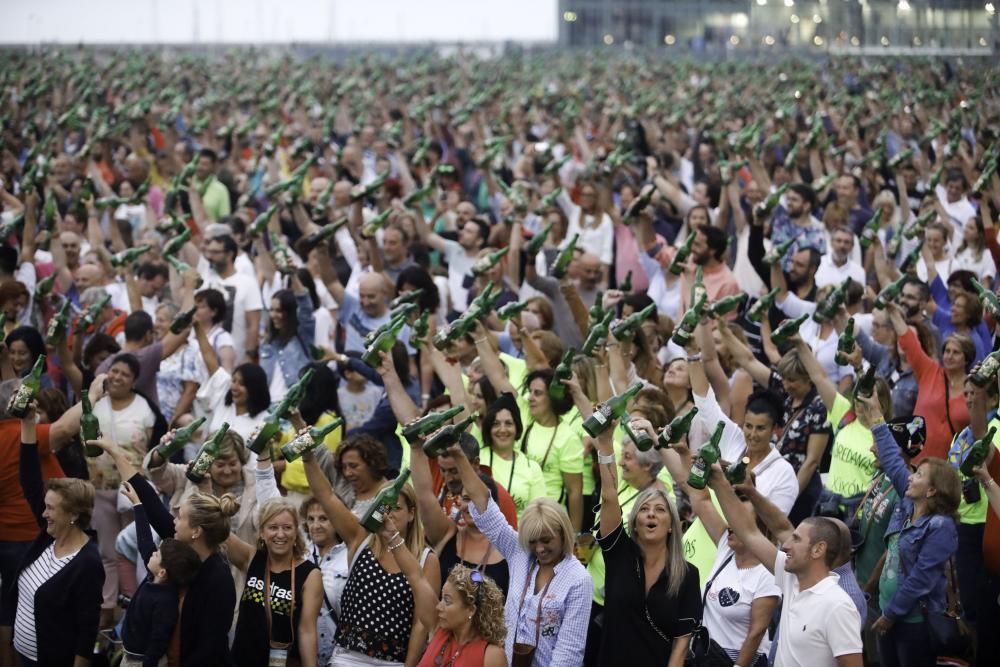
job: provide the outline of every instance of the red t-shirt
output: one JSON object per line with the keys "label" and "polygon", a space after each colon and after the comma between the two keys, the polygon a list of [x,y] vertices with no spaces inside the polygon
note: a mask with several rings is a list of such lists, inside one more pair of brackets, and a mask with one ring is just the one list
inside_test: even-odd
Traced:
{"label": "red t-shirt", "polygon": [[[19,541],[30,542],[39,535],[39,526],[24,496],[19,479],[19,464],[21,440],[20,420],[14,419],[0,420],[0,533],[4,541]],[[51,450],[49,444],[49,435],[50,425],[44,424],[37,427],[40,459],[43,479],[61,478],[65,475],[55,455]]]}

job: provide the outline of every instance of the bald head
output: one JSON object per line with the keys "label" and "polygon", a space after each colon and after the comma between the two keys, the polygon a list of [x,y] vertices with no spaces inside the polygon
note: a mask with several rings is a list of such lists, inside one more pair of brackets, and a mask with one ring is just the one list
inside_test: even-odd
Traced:
{"label": "bald head", "polygon": [[359,299],[362,310],[369,316],[375,318],[383,316],[387,310],[387,294],[385,281],[381,274],[375,273],[365,273],[359,281]]}
{"label": "bald head", "polygon": [[577,258],[577,264],[580,287],[585,290],[590,291],[595,290],[599,284],[601,279],[602,266],[600,260],[596,255],[585,252]]}
{"label": "bald head", "polygon": [[76,286],[80,292],[91,287],[99,287],[105,284],[105,278],[103,269],[98,265],[90,264],[86,264],[79,267],[76,273]]}
{"label": "bald head", "polygon": [[342,180],[335,184],[333,192],[334,200],[337,207],[342,208],[347,207],[351,201],[351,193],[352,185],[350,181]]}

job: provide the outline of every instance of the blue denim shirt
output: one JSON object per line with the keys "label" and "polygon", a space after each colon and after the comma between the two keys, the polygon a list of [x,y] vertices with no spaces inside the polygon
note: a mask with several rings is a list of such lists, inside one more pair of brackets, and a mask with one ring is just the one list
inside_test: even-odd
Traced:
{"label": "blue denim shirt", "polygon": [[900,497],[884,538],[897,533],[900,563],[898,588],[889,605],[882,613],[889,619],[899,620],[917,611],[920,603],[925,601],[930,611],[939,611],[946,608],[946,587],[945,566],[957,549],[957,528],[953,518],[945,515],[924,515],[911,525],[906,524],[913,511],[913,501],[905,496],[910,474],[897,444],[886,425],[880,424],[872,430],[878,449],[879,461]]}
{"label": "blue denim shirt", "polygon": [[296,295],[298,327],[297,335],[283,344],[268,337],[260,347],[260,365],[265,372],[270,383],[276,366],[282,371],[287,387],[291,387],[298,379],[300,369],[313,361],[309,347],[314,339],[315,326],[314,311],[310,296],[306,294]]}

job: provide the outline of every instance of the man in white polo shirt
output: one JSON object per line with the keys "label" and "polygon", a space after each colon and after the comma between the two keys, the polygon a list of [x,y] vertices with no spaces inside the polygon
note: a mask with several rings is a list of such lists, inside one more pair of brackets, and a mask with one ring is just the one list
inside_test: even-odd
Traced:
{"label": "man in white polo shirt", "polygon": [[860,616],[852,600],[838,585],[839,576],[831,570],[842,547],[842,533],[834,521],[823,517],[813,517],[803,520],[779,549],[758,530],[753,516],[748,512],[716,464],[710,478],[710,485],[715,492],[731,529],[774,575],[775,583],[784,593],[775,667],[863,667]]}

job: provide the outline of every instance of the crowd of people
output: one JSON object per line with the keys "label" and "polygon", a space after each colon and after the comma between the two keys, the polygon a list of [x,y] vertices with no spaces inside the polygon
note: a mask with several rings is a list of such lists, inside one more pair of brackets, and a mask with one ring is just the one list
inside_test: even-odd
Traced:
{"label": "crowd of people", "polygon": [[1000,644],[1000,379],[999,213],[1000,81],[996,70],[937,60],[690,64],[641,56],[554,55],[365,57],[342,63],[253,52],[213,55],[79,50],[0,53],[0,666],[82,666],[104,658],[141,666],[407,665],[412,667],[654,665],[850,667],[996,664]]}

